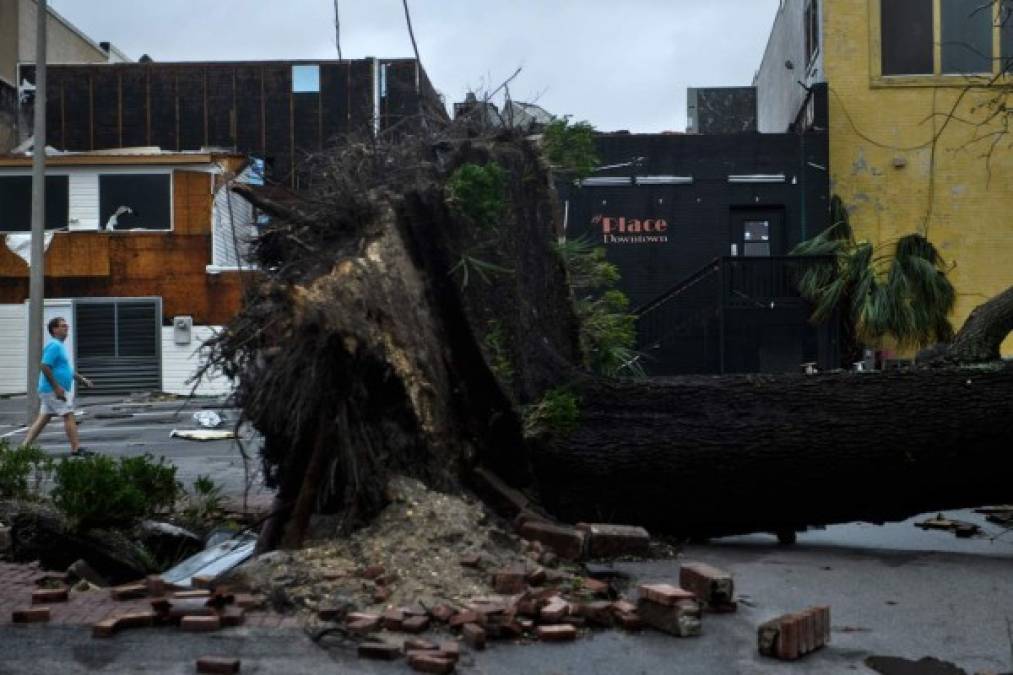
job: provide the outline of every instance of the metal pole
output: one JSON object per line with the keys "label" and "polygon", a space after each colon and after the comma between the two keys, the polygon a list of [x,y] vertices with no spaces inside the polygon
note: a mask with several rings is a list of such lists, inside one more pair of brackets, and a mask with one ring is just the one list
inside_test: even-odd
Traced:
{"label": "metal pole", "polygon": [[38,411],[39,403],[37,388],[43,343],[44,260],[45,184],[46,111],[46,82],[47,28],[48,13],[47,0],[37,0],[36,29],[36,65],[34,105],[31,246],[29,317],[28,341],[27,423],[31,423]]}

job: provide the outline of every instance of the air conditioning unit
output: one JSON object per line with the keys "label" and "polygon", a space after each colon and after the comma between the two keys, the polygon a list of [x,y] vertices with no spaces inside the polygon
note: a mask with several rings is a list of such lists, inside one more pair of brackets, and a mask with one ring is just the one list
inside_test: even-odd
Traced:
{"label": "air conditioning unit", "polygon": [[173,339],[175,344],[180,345],[186,345],[191,343],[192,335],[193,320],[191,316],[177,316],[173,318]]}

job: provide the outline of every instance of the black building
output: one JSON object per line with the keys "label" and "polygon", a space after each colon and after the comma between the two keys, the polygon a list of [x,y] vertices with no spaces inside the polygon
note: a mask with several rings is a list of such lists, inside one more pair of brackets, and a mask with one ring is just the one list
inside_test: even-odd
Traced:
{"label": "black building", "polygon": [[[273,178],[297,187],[298,166],[306,155],[319,152],[336,138],[355,133],[379,133],[405,127],[405,122],[418,116],[421,100],[429,113],[446,115],[427,76],[414,59],[368,59],[336,61],[158,62],[75,65],[50,65],[47,69],[47,144],[69,151],[86,151],[141,146],[158,146],[165,150],[179,151],[223,148],[264,158]],[[34,65],[20,65],[19,80],[35,81]],[[22,105],[22,119],[31,120],[31,102]],[[30,135],[30,128],[19,133],[22,139]]]}
{"label": "black building", "polygon": [[602,168],[590,178],[564,189],[568,237],[586,237],[606,247],[607,259],[617,265],[622,275],[621,286],[639,317],[639,347],[649,374],[757,372],[790,371],[809,361],[828,368],[837,366],[836,324],[814,326],[809,323],[810,308],[797,292],[798,274],[809,261],[786,255],[795,245],[826,228],[829,199],[828,158],[829,148],[824,105],[808,130],[797,134],[602,134],[597,141]]}

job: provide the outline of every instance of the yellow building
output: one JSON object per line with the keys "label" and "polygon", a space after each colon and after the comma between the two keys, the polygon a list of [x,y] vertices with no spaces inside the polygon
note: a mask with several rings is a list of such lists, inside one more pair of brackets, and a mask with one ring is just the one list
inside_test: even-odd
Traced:
{"label": "yellow building", "polygon": [[[959,295],[952,321],[958,329],[974,307],[1013,284],[1013,130],[1004,106],[1013,106],[1013,78],[1002,73],[1013,59],[1013,0],[783,0],[757,77],[759,126],[762,131],[783,131],[794,123],[807,99],[807,87],[825,81],[828,92],[831,190],[845,200],[857,237],[872,241],[889,253],[893,240],[915,231],[927,235],[953,268],[948,274]],[[1003,355],[1013,356],[1013,338],[1003,344]]]}

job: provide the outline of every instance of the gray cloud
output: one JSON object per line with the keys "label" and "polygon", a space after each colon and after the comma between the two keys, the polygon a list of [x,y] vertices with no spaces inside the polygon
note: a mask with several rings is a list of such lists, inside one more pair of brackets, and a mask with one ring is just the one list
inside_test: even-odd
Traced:
{"label": "gray cloud", "polygon": [[[452,103],[470,89],[495,88],[519,66],[524,69],[509,89],[516,100],[535,100],[553,113],[589,120],[599,128],[647,132],[685,129],[685,87],[748,85],[760,60],[778,4],[775,0],[431,0],[409,0],[423,64],[437,89]],[[54,8],[96,41],[110,41],[134,59],[147,52],[156,60],[322,59],[336,57],[331,0],[170,0],[49,0]],[[412,56],[400,0],[340,0],[344,58]]]}

